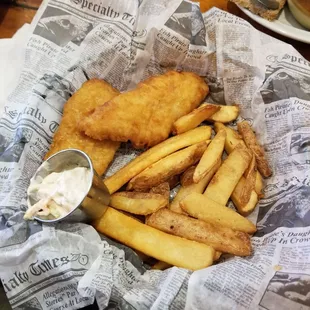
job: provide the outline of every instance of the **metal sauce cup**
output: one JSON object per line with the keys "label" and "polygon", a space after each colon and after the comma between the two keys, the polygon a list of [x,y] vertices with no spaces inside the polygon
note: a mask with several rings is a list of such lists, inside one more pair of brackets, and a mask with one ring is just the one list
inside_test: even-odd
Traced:
{"label": "metal sauce cup", "polygon": [[[89,169],[91,176],[89,184],[85,191],[85,195],[78,205],[77,205],[67,214],[63,217],[49,220],[50,219],[43,219],[39,217],[33,217],[38,221],[48,223],[53,223],[61,221],[80,222],[88,222],[92,220],[100,218],[105,212],[110,201],[110,195],[103,182],[97,174],[93,167],[91,160],[87,154],[80,150],[76,149],[66,149],[54,154],[45,161],[42,164],[37,170],[33,178],[35,179],[39,177],[44,178],[53,172],[60,172],[78,167],[84,167]],[[28,196],[28,202],[31,206],[36,203],[31,196]]]}

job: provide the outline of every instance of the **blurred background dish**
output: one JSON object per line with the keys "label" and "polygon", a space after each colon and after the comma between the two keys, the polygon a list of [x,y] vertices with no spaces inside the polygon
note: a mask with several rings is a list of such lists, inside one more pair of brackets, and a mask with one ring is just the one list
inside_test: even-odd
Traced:
{"label": "blurred background dish", "polygon": [[288,0],[288,5],[291,12],[298,22],[303,26],[308,29],[310,29],[310,1],[308,0]]}
{"label": "blurred background dish", "polygon": [[[259,16],[254,14],[248,10],[238,5],[239,8],[249,17],[261,25],[279,34],[292,39],[298,40],[298,41],[310,44],[310,32],[297,21],[292,14],[287,6],[283,9],[278,18],[274,21],[269,21]],[[307,6],[310,6],[310,0],[290,0],[296,2],[303,2],[307,3]],[[310,12],[308,12],[309,16],[308,15],[308,20],[310,23]]]}

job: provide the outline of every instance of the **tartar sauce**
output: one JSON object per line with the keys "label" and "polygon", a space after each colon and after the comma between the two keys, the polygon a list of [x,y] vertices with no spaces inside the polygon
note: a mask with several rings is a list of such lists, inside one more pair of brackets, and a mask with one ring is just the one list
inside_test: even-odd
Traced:
{"label": "tartar sauce", "polygon": [[28,200],[28,209],[24,215],[24,219],[29,220],[36,216],[45,219],[53,219],[60,218],[66,215],[78,205],[87,194],[87,190],[91,181],[91,173],[89,169],[84,167],[76,167],[72,169],[59,172],[54,172],[48,175],[43,179],[39,177],[31,179],[30,185],[27,192],[28,196],[32,198],[32,200],[37,202],[31,206],[29,198]]}

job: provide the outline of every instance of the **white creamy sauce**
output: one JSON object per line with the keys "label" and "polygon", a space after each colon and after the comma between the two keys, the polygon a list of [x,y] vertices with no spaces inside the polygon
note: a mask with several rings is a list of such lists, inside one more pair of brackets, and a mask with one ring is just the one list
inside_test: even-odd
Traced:
{"label": "white creamy sauce", "polygon": [[59,218],[64,216],[74,209],[82,200],[86,196],[89,185],[91,181],[91,173],[89,169],[84,167],[78,167],[60,172],[54,172],[48,175],[43,179],[39,177],[35,179],[32,177],[27,193],[36,203],[31,206],[28,198],[28,209],[24,215],[24,219],[28,220],[33,218],[35,216],[47,219]]}

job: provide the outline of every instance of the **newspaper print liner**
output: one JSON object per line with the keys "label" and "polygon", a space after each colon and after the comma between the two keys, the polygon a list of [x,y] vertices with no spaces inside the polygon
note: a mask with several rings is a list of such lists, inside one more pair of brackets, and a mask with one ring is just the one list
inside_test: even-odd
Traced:
{"label": "newspaper print liner", "polygon": [[[308,201],[309,181],[309,113],[310,105],[308,81],[310,76],[309,65],[292,47],[259,32],[242,19],[216,9],[200,15],[197,4],[182,0],[154,2],[149,0],[126,2],[75,0],[62,2],[51,0],[43,3],[32,24],[28,42],[24,50],[25,65],[16,88],[9,96],[1,119],[0,156],[0,185],[1,247],[3,254],[0,258],[2,283],[13,309],[50,309],[64,306],[72,310],[91,304],[96,299],[100,309],[108,308],[133,309],[205,309],[206,304],[211,309],[251,309],[261,307],[272,310],[280,304],[284,307],[306,309],[309,305],[306,292],[309,281],[309,205]],[[254,255],[246,258],[224,256],[221,263],[194,273],[175,267],[164,272],[147,270],[132,250],[99,236],[91,227],[83,224],[73,225],[42,226],[35,222],[24,222],[22,218],[25,207],[25,193],[30,179],[46,152],[61,118],[62,107],[71,94],[87,79],[95,77],[103,78],[122,91],[132,88],[141,80],[170,69],[189,70],[206,77],[211,89],[210,99],[216,102],[230,104],[238,102],[241,106],[241,117],[250,121],[264,146],[275,173],[273,178],[267,181],[264,197],[252,218],[258,217],[258,233],[252,239]],[[119,156],[123,163],[114,162],[108,173],[137,155],[125,148],[126,156]]]}

